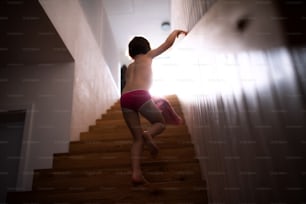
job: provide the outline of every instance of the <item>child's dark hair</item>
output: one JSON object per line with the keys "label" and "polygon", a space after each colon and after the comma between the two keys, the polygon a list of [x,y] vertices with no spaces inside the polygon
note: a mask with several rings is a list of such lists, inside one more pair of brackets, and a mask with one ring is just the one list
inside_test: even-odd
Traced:
{"label": "child's dark hair", "polygon": [[136,36],[130,42],[128,46],[129,48],[129,54],[133,59],[136,55],[141,54],[145,54],[149,51],[151,50],[150,44],[149,43],[146,39],[142,37]]}

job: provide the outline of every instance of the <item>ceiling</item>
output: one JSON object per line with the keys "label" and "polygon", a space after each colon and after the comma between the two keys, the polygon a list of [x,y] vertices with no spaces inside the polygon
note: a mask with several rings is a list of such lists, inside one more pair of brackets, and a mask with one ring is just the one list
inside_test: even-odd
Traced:
{"label": "ceiling", "polygon": [[[55,63],[73,61],[72,57],[38,1],[39,0],[14,1],[16,0],[0,0],[0,67],[4,67],[8,65],[21,65],[34,64]],[[165,31],[160,28],[163,21],[170,21],[170,0],[102,0],[112,29],[115,41],[119,50],[121,63],[128,63],[131,59],[126,56],[127,48],[129,42],[134,36],[139,35],[146,37],[150,41],[152,49],[157,46],[168,36],[170,31]]]}
{"label": "ceiling", "polygon": [[152,49],[157,46],[165,40],[168,35],[170,31],[165,31],[161,29],[161,24],[165,21],[170,21],[170,0],[102,0],[112,29],[117,46],[119,50],[120,54],[121,63],[127,63],[131,60],[126,55],[129,41],[135,36],[143,36],[148,39],[151,44]]}

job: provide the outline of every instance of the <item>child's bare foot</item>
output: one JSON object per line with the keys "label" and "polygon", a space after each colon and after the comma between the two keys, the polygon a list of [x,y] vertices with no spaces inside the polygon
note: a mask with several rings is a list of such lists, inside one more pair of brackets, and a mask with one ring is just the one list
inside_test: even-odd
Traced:
{"label": "child's bare foot", "polygon": [[132,182],[133,186],[138,186],[142,185],[149,184],[149,183],[143,176],[141,177],[132,176]]}
{"label": "child's bare foot", "polygon": [[150,150],[150,152],[153,157],[156,157],[158,155],[159,151],[158,147],[157,146],[153,140],[152,136],[150,135],[148,131],[145,131],[144,130],[143,135],[145,142],[148,146]]}

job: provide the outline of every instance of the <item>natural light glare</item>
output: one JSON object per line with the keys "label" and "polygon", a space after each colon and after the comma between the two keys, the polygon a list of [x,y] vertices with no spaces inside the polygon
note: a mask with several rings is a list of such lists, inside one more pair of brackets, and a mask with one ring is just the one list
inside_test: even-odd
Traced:
{"label": "natural light glare", "polygon": [[[168,57],[157,59],[153,65],[153,85],[150,91],[152,95],[159,96],[173,94],[178,94],[186,96],[202,95],[211,96],[221,95],[225,97],[235,95],[240,95],[243,93],[249,93],[264,89],[271,83],[293,75],[292,73],[284,73],[271,69],[271,62],[273,57],[277,57],[279,62],[277,66],[272,66],[284,71],[291,67],[289,55],[284,49],[273,50],[274,56],[263,51],[252,51],[240,53],[223,53],[211,51],[192,52],[192,50],[182,50]],[[271,75],[273,78],[271,81]]]}
{"label": "natural light glare", "polygon": [[154,61],[153,62],[153,84],[150,90],[150,93],[155,96],[161,96],[175,94],[177,90],[175,90],[177,85],[176,78],[177,78],[176,74],[175,65],[171,64],[172,63],[170,61],[166,61],[170,59],[167,57],[165,58],[159,58]]}

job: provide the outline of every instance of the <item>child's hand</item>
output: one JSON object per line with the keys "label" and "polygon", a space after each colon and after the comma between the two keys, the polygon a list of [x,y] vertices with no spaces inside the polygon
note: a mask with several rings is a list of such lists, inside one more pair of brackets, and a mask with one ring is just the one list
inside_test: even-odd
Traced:
{"label": "child's hand", "polygon": [[183,34],[186,35],[189,33],[187,31],[179,30],[177,30],[177,36],[176,36],[178,39],[179,35]]}

